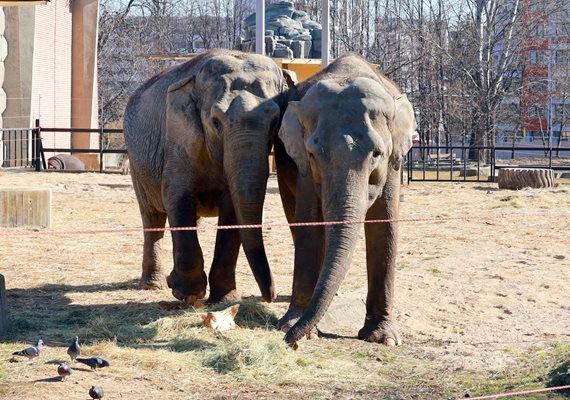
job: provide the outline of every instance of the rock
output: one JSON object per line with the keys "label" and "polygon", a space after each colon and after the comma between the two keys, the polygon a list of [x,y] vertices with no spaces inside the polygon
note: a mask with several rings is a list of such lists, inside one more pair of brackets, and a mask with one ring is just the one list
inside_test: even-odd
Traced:
{"label": "rock", "polygon": [[[306,12],[294,9],[294,5],[292,1],[279,1],[266,6],[265,37],[273,37],[273,43],[270,38],[265,40],[266,49],[266,54],[270,56],[284,58],[299,58],[320,57],[321,25],[316,22],[311,20]],[[236,48],[248,52],[255,52],[256,15],[253,13],[246,18],[243,22],[246,37],[245,41],[236,43]],[[278,44],[283,43],[289,49],[287,50]],[[319,43],[313,43],[316,39]],[[291,46],[295,46],[294,50]]]}
{"label": "rock", "polygon": [[322,37],[322,30],[320,29],[316,29],[311,31],[311,36],[313,40],[313,41],[318,40],[320,41]]}
{"label": "rock", "polygon": [[302,22],[303,28],[307,29],[312,32],[314,30],[322,31],[322,26],[321,24],[314,21],[309,21],[311,20]]}
{"label": "rock", "polygon": [[291,47],[293,53],[293,57],[296,58],[304,58],[304,46],[305,42],[303,41],[293,41]]}
{"label": "rock", "polygon": [[288,47],[285,47],[281,48],[276,48],[273,54],[274,57],[279,58],[293,58],[293,51]]}
{"label": "rock", "polygon": [[277,44],[278,43],[285,46],[286,47],[291,47],[292,43],[292,40],[286,39],[281,39],[277,40]]}
{"label": "rock", "polygon": [[276,41],[274,37],[270,36],[266,36],[265,39],[265,51],[267,56],[273,56],[276,46]]}

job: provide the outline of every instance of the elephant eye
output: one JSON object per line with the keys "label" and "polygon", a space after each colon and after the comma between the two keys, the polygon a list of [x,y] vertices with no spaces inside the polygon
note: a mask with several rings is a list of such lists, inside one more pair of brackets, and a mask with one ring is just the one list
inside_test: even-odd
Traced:
{"label": "elephant eye", "polygon": [[374,151],[373,149],[372,156],[375,158],[377,158],[382,155],[382,152],[380,150],[376,149]]}
{"label": "elephant eye", "polygon": [[222,128],[222,124],[220,120],[218,118],[214,117],[212,121],[214,128],[217,132],[221,134]]}

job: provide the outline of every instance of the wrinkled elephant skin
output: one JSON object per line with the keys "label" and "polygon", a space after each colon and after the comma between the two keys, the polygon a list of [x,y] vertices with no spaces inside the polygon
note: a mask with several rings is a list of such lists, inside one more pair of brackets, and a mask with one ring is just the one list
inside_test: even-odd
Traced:
{"label": "wrinkled elephant skin", "polygon": [[[289,222],[322,221],[351,221],[395,219],[398,215],[401,161],[411,146],[415,123],[413,108],[404,94],[375,67],[356,55],[346,55],[339,58],[327,68],[290,91],[288,108],[283,118],[276,144],[276,160],[280,192]],[[281,329],[287,332],[284,339],[295,348],[299,339],[312,333],[320,319],[324,316],[349,268],[359,231],[357,223],[294,228],[295,254],[294,277],[290,308],[280,322]],[[392,322],[397,233],[396,223],[365,224],[368,289],[364,326],[359,333],[360,339],[392,345],[400,344],[401,339]]]}
{"label": "wrinkled elephant skin", "polygon": [[[144,228],[163,228],[167,219],[171,227],[195,227],[199,218],[217,216],[219,225],[260,224],[269,170],[267,158],[281,119],[281,95],[288,87],[281,70],[267,57],[233,51],[211,50],[152,78],[133,94],[125,111],[124,129],[131,174],[140,209]],[[237,299],[235,270],[239,249],[242,245],[264,299],[271,302],[275,297],[274,283],[267,259],[260,229],[218,230],[212,264],[209,274],[210,289],[209,301],[214,302]],[[202,251],[195,230],[174,230],[172,234],[174,267],[167,281],[174,296],[180,299],[198,299],[206,294],[207,282]],[[144,241],[141,286],[148,289],[164,287],[164,278],[161,268],[160,247],[163,232],[144,231]]]}

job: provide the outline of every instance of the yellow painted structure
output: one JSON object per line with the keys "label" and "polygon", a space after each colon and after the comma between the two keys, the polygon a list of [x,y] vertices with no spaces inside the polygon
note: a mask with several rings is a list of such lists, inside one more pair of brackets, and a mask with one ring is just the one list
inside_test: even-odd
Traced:
{"label": "yellow painted structure", "polygon": [[321,70],[321,59],[273,59],[281,68],[295,72],[296,75],[299,82],[303,81]]}

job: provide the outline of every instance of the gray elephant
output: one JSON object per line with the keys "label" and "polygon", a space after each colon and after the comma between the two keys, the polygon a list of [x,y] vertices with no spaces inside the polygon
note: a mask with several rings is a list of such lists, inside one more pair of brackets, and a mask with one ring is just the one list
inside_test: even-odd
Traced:
{"label": "gray elephant", "polygon": [[[131,97],[125,110],[124,127],[131,174],[142,218],[144,228],[163,228],[167,217],[171,227],[194,227],[200,217],[218,216],[218,225],[261,224],[268,174],[268,155],[282,115],[278,96],[289,88],[283,73],[270,58],[258,55],[217,49],[202,54],[185,63],[157,75],[141,86]],[[260,229],[224,229],[217,232],[213,261],[209,272],[210,302],[228,301],[237,299],[235,269],[241,243],[264,299],[269,302],[275,298],[274,282],[269,266]],[[205,296],[207,284],[203,256],[196,231],[172,231],[174,267],[166,281],[176,298],[191,301]],[[160,243],[164,232],[145,231],[141,286],[148,289],[163,288],[163,278],[160,263]]]}
{"label": "gray elephant", "polygon": [[[322,221],[353,221],[394,219],[398,217],[400,179],[399,172],[403,158],[411,146],[415,123],[412,105],[396,86],[375,67],[357,55],[344,55],[323,70],[291,91],[289,104],[283,119],[275,146],[279,188],[287,217],[290,222]],[[359,232],[359,224],[337,224],[324,226],[294,228],[295,256],[292,298],[288,311],[280,321],[280,328],[286,332],[285,340],[294,347],[300,338],[310,335],[327,310],[348,270]],[[393,315],[394,282],[397,233],[397,223],[365,223],[368,288],[364,326],[358,333],[360,339],[392,345],[400,344],[401,339],[394,326]]]}
{"label": "gray elephant", "polygon": [[85,170],[85,164],[79,159],[71,155],[67,154],[59,154],[49,158],[47,164],[48,162],[48,169],[61,170],[76,171]]}

